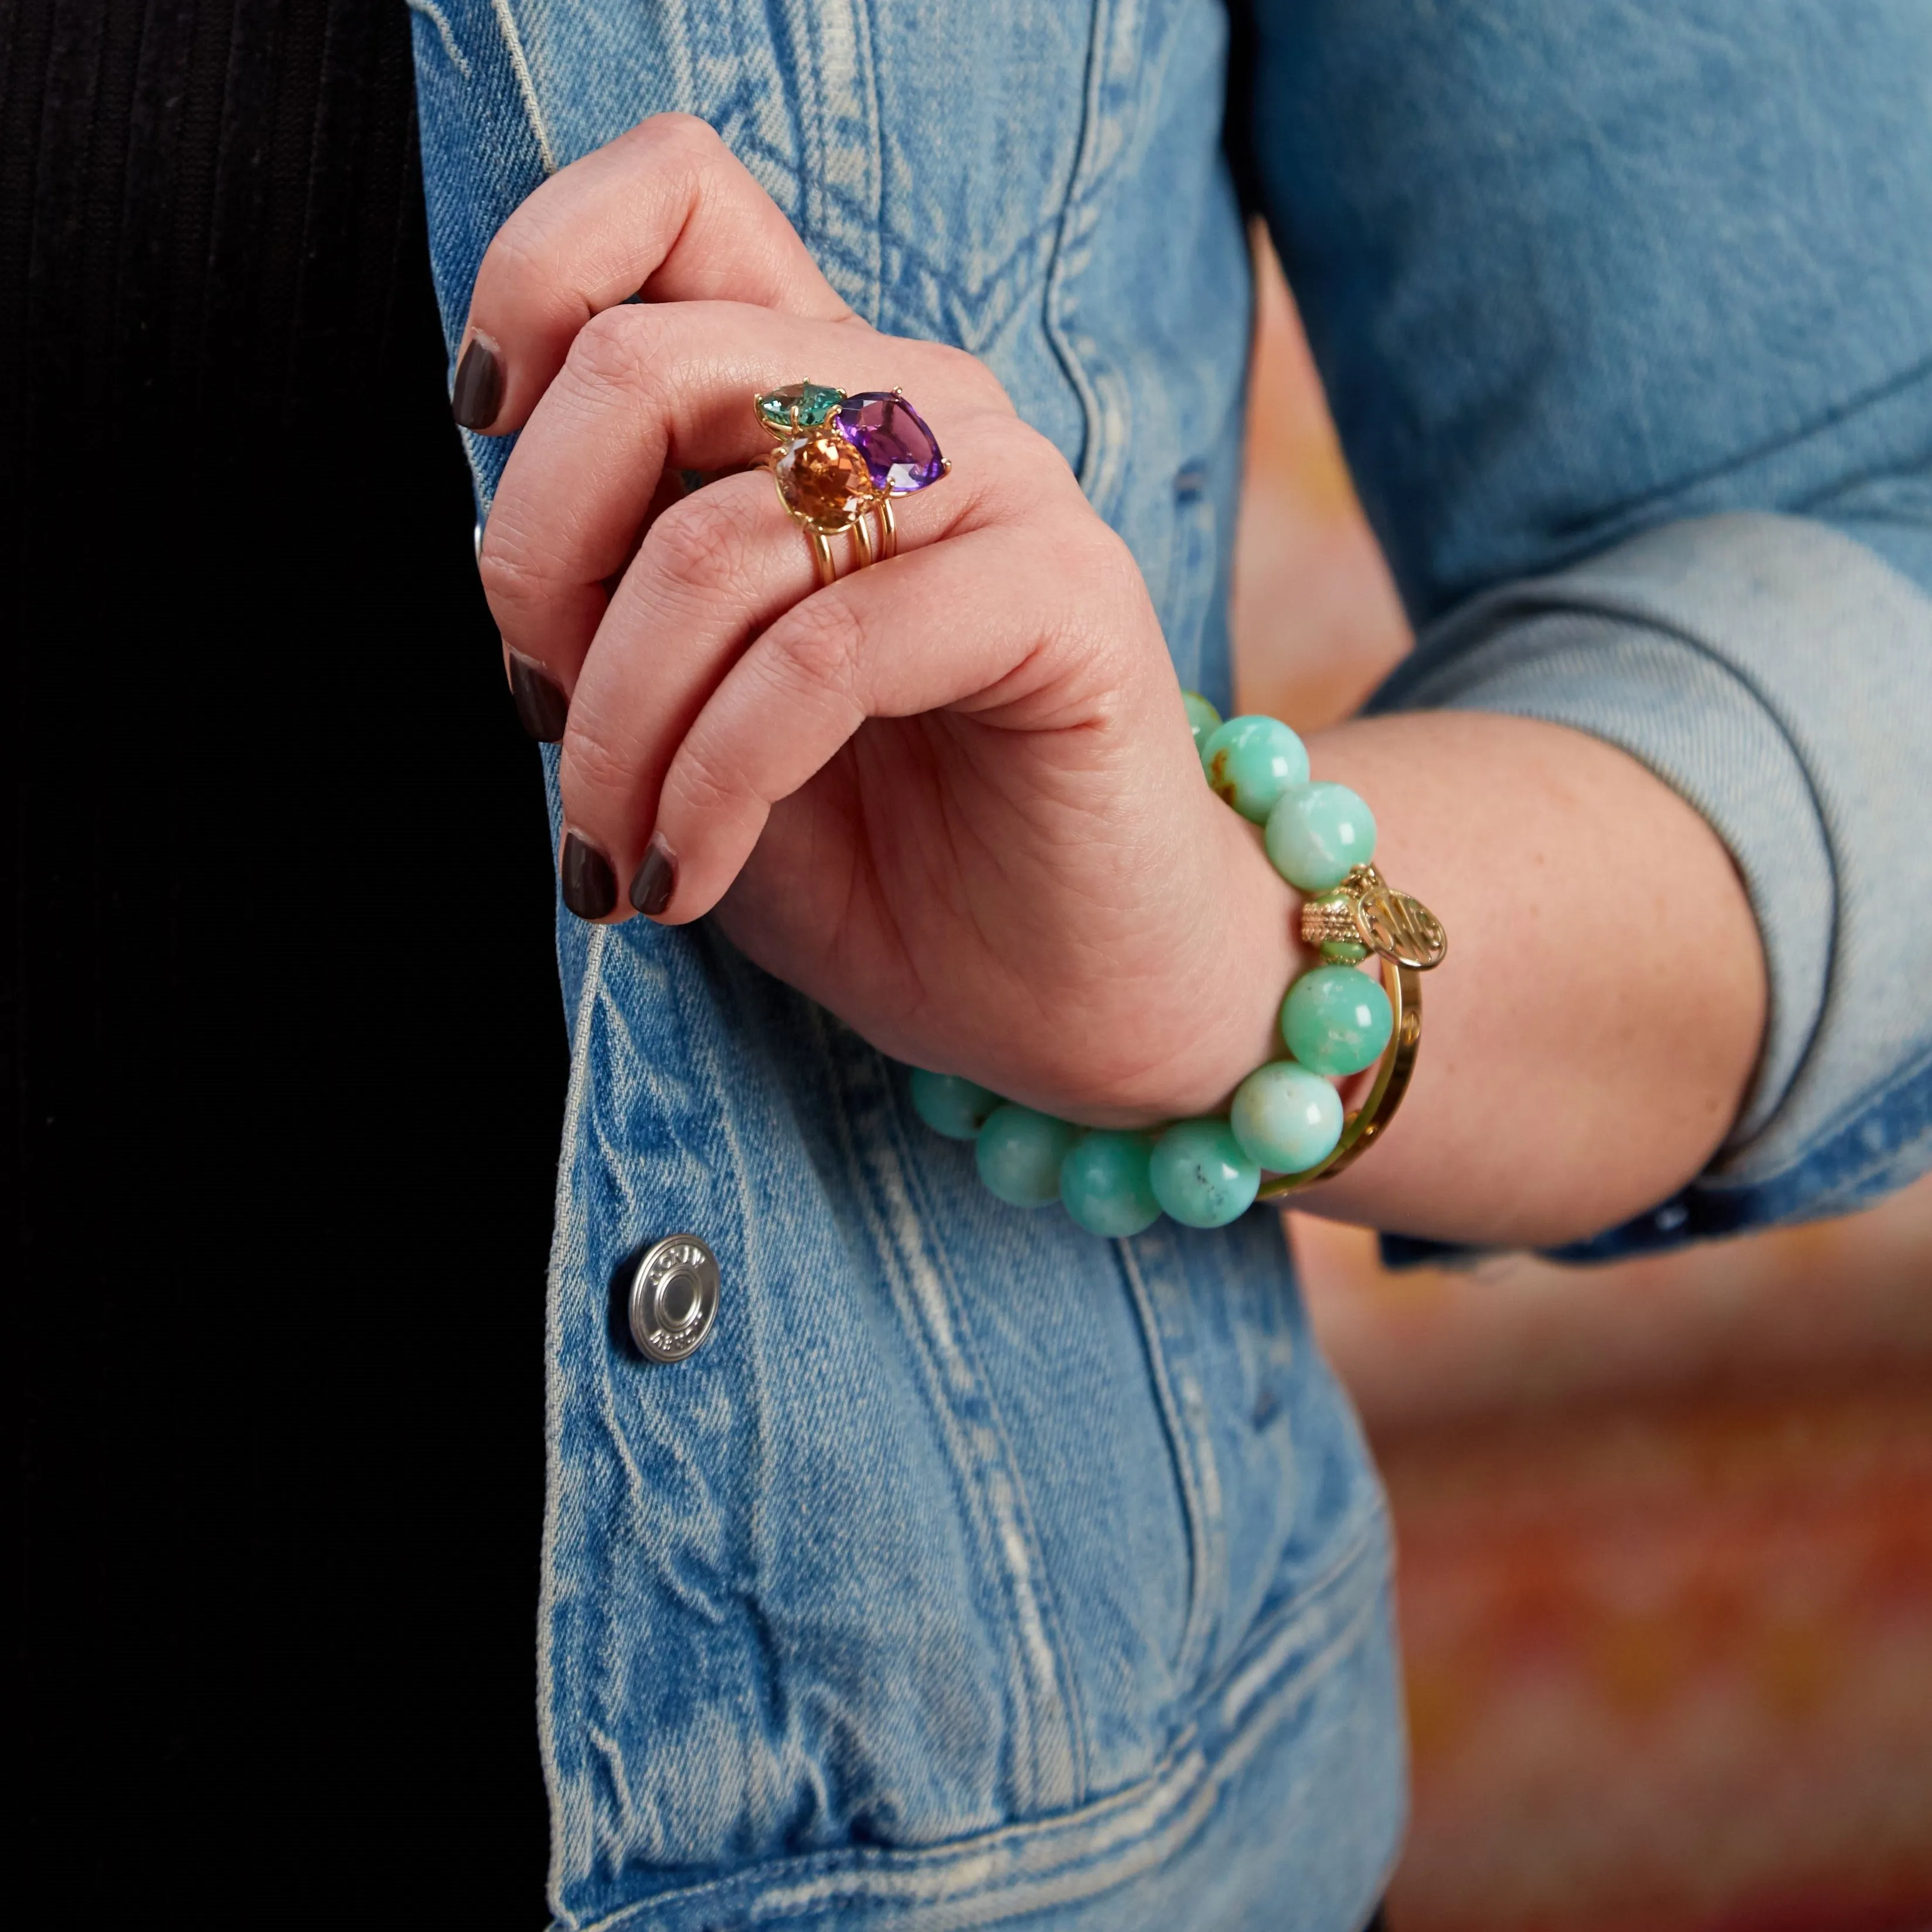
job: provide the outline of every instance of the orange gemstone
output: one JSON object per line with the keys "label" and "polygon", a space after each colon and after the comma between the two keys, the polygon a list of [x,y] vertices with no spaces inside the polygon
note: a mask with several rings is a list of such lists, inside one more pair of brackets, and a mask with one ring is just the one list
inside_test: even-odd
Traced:
{"label": "orange gemstone", "polygon": [[781,446],[774,469],[782,496],[795,517],[826,534],[836,534],[850,527],[870,506],[878,495],[863,455],[840,436],[824,434],[795,437]]}

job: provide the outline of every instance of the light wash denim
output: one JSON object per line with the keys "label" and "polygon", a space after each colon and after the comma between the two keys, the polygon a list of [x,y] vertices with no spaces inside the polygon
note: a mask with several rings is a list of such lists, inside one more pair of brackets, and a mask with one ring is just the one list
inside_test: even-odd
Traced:
{"label": "light wash denim", "polygon": [[[1364,497],[1426,638],[1382,703],[1473,705],[1556,718],[1629,746],[1702,808],[1735,852],[1766,928],[1774,1020],[1747,1117],[1710,1174],[1598,1251],[1840,1208],[1919,1171],[1932,1153],[1932,894],[1922,754],[1932,719],[1932,7],[1753,0],[1281,0],[1228,18],[1204,0],[412,0],[434,267],[453,343],[490,235],[544,175],[659,110],[703,115],[764,182],[848,302],[885,328],[956,342],[988,360],[1140,560],[1183,681],[1226,699],[1225,604],[1249,319],[1248,268],[1222,118],[1232,69],[1238,143],[1288,259]],[[700,929],[588,928],[561,915],[558,944],[573,1054],[549,1292],[549,1497],[539,1634],[541,1736],[554,1811],[552,1904],[564,1928],[967,1927],[1352,1932],[1372,1911],[1400,1838],[1403,1770],[1384,1504],[1350,1412],[1314,1348],[1274,1217],[1104,1244],[985,1195],[967,1149],[919,1126],[898,1069]],[[642,1245],[679,1229],[711,1243],[724,1282],[716,1333],[687,1362],[647,1366],[624,1346],[613,1295]],[[484,514],[506,446],[470,442]],[[1696,908],[1677,932],[1632,937],[1695,954]]]}

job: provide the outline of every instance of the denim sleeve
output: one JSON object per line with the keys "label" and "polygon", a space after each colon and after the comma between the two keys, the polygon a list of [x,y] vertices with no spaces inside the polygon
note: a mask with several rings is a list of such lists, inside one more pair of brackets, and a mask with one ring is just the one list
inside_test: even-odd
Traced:
{"label": "denim sleeve", "polygon": [[[1420,632],[1418,650],[1376,698],[1376,708],[1470,707],[1549,718],[1624,747],[1700,809],[1734,854],[1758,918],[1771,979],[1769,1024],[1753,1088],[1726,1146],[1681,1196],[1568,1252],[1592,1257],[1851,1209],[1932,1166],[1932,813],[1922,773],[1932,716],[1932,8],[1912,0],[1266,0],[1259,8],[1252,120],[1256,175],[1362,494]],[[1660,944],[1694,946],[1697,909],[1690,907]]]}

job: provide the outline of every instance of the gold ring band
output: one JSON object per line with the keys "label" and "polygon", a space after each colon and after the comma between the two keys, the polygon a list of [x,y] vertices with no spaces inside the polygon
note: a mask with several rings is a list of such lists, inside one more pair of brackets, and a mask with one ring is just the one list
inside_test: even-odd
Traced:
{"label": "gold ring band", "polygon": [[[877,504],[847,526],[856,560],[854,567],[857,569],[897,555],[896,528],[889,500]],[[830,587],[838,576],[831,534],[812,524],[802,524],[820,587]],[[872,526],[874,523],[879,526],[876,536]]]}
{"label": "gold ring band", "polygon": [[892,500],[943,479],[950,470],[924,420],[900,391],[865,392],[851,396],[828,386],[800,382],[753,398],[754,413],[776,442],[767,459],[783,508],[805,530],[819,584],[829,588],[838,575],[832,538],[850,532],[857,568],[896,556],[898,538]]}

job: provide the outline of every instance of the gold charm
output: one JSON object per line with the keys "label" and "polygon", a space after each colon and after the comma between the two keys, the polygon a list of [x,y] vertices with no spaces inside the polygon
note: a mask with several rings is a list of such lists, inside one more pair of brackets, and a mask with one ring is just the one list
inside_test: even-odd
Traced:
{"label": "gold charm", "polygon": [[1322,950],[1326,957],[1346,957],[1357,942],[1363,949],[1412,970],[1427,970],[1440,964],[1447,953],[1447,936],[1439,920],[1418,898],[1390,889],[1372,865],[1354,867],[1340,887],[1304,904],[1300,932],[1304,943]]}

